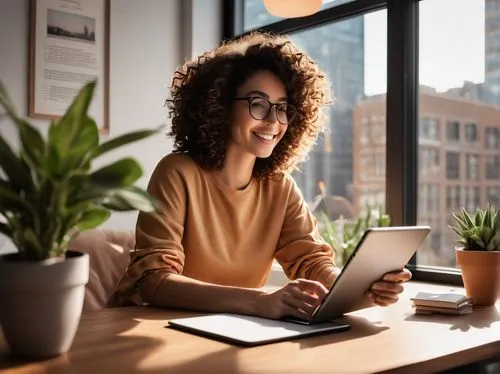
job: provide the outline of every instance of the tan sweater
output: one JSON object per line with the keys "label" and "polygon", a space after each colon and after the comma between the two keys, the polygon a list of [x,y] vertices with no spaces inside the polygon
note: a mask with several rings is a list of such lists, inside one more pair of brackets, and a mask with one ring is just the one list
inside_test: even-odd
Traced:
{"label": "tan sweater", "polygon": [[279,262],[290,279],[302,278],[317,279],[320,272],[334,264],[332,248],[319,236],[316,222],[293,179],[288,174],[278,179],[253,179],[244,190],[232,190],[212,172],[203,170],[188,156],[179,154],[169,154],[159,162],[149,182],[148,191],[160,201],[164,208],[161,214],[151,214],[139,213],[136,229],[136,245],[131,254],[131,261],[110,302],[110,305],[143,304],[136,285],[146,274],[154,273],[159,285],[167,272],[181,274],[201,281],[218,284],[254,288],[263,286],[270,271],[274,257]]}

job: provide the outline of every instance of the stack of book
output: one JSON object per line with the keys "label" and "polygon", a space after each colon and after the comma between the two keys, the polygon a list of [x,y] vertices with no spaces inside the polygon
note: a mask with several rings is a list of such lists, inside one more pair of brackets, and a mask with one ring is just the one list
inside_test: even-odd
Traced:
{"label": "stack of book", "polygon": [[440,293],[418,292],[414,298],[412,298],[413,305],[416,314],[432,314],[436,313],[440,314],[459,315],[467,314],[472,312],[472,299],[458,293]]}

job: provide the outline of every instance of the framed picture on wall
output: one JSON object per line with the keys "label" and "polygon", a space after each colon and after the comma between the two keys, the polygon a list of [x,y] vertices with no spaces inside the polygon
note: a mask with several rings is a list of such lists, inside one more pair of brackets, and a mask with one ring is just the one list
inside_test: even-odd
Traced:
{"label": "framed picture on wall", "polygon": [[77,93],[87,81],[96,80],[97,84],[94,97],[90,109],[90,113],[100,127],[102,133],[109,133],[109,32],[110,0],[30,0],[30,37],[29,70],[29,116],[34,118],[55,119],[63,115]]}

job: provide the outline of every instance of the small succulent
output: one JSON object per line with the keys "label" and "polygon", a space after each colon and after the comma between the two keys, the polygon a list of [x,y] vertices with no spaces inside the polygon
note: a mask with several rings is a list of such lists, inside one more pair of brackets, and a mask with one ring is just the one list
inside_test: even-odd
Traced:
{"label": "small succulent", "polygon": [[459,213],[452,213],[456,226],[449,226],[459,237],[457,242],[464,250],[487,251],[495,251],[499,249],[500,239],[499,221],[498,212],[493,205],[488,204],[485,210],[478,208],[474,214],[469,214],[464,207]]}

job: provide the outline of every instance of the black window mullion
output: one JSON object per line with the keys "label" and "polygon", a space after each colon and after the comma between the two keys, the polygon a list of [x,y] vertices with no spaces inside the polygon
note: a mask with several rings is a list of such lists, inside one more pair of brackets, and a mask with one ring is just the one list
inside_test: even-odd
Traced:
{"label": "black window mullion", "polygon": [[223,22],[222,39],[225,40],[232,38],[238,34],[243,30],[244,12],[244,0],[223,0],[222,7],[222,18]]}
{"label": "black window mullion", "polygon": [[387,85],[386,118],[387,122],[386,197],[387,210],[394,225],[412,225],[416,224],[417,206],[417,188],[418,114],[418,68],[417,64],[418,42],[418,3],[413,0],[389,0],[387,7],[388,37],[387,44]]}

